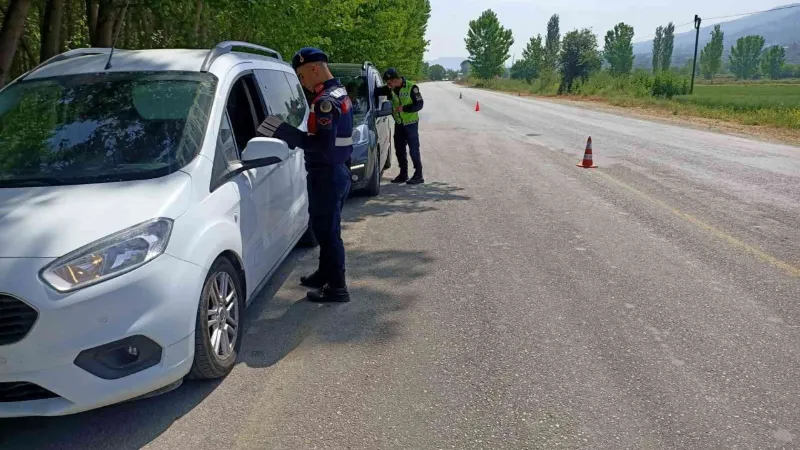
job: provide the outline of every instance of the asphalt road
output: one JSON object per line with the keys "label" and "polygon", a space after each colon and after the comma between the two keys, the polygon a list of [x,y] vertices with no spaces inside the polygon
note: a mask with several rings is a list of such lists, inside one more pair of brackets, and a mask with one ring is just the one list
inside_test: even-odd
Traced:
{"label": "asphalt road", "polygon": [[[163,396],[64,418],[0,421],[0,447],[27,449],[158,449],[465,448],[736,449],[800,448],[800,149],[607,114],[568,105],[466,89],[440,82],[421,86],[426,102],[421,129],[427,184],[416,187],[386,185],[378,199],[353,198],[347,206],[345,230],[353,303],[321,308],[305,302],[296,279],[315,265],[315,253],[296,251],[252,309],[240,363],[222,383],[189,383]],[[598,170],[577,169],[587,136],[592,135]]]}

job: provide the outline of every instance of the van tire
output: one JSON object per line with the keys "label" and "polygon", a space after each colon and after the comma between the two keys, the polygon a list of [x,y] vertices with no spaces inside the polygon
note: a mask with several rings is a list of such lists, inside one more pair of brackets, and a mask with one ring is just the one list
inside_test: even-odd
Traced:
{"label": "van tire", "polygon": [[[240,276],[230,261],[224,257],[216,260],[209,271],[205,280],[201,294],[196,317],[194,361],[187,378],[198,380],[222,378],[231,372],[236,362],[243,338],[245,303],[245,297]],[[229,287],[235,290],[237,306],[234,318],[236,322],[235,339],[232,352],[224,357],[220,357],[215,350],[211,342],[211,333],[209,329],[209,308],[211,304],[211,294],[215,281],[226,277],[226,282],[233,284]]]}

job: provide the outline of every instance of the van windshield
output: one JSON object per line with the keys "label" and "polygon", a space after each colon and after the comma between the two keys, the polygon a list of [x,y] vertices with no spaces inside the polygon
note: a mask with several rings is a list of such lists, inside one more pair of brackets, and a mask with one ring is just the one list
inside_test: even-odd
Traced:
{"label": "van windshield", "polygon": [[187,164],[198,154],[204,136],[217,79],[211,74],[175,72],[127,72],[74,75],[24,81],[10,85],[0,93],[0,188],[93,183],[154,178],[174,172]]}

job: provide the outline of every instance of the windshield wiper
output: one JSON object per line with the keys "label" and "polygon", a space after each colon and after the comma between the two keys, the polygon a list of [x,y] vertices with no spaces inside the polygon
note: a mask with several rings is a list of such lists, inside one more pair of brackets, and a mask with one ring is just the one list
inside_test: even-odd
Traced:
{"label": "windshield wiper", "polygon": [[37,177],[35,178],[3,179],[0,179],[0,187],[20,187],[43,186],[58,186],[68,184],[70,184],[71,180],[53,177]]}
{"label": "windshield wiper", "polygon": [[0,188],[27,187],[50,186],[58,186],[88,184],[121,182],[143,180],[168,175],[171,169],[171,166],[160,166],[147,170],[142,170],[134,171],[130,170],[118,169],[105,173],[89,176],[75,176],[57,177],[49,176],[22,178],[4,178],[0,177]]}

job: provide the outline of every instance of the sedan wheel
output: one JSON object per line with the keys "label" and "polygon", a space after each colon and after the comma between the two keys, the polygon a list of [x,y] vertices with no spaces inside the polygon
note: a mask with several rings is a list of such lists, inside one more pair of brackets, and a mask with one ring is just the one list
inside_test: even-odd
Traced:
{"label": "sedan wheel", "polygon": [[196,321],[194,362],[189,377],[196,379],[210,379],[223,377],[232,370],[242,341],[243,329],[242,313],[244,309],[244,300],[239,275],[227,259],[220,259],[213,264],[204,284],[199,304]]}
{"label": "sedan wheel", "polygon": [[376,196],[380,194],[381,182],[382,171],[379,166],[380,149],[379,148],[373,166],[372,173],[367,186],[364,190],[364,194],[368,196]]}

